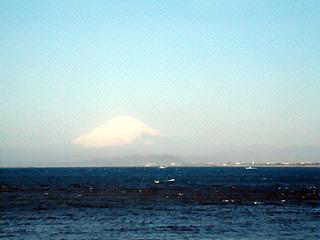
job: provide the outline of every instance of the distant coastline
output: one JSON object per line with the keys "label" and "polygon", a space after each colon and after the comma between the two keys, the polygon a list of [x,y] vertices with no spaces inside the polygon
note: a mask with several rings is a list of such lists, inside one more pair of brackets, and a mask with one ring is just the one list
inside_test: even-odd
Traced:
{"label": "distant coastline", "polygon": [[[287,162],[283,163],[279,162],[281,163],[257,163],[256,162],[255,167],[320,167],[320,162],[309,162],[307,163],[303,162],[293,163],[289,163]],[[207,164],[207,166],[211,166],[228,167],[244,167],[252,165],[249,163],[235,163],[229,162],[227,163],[211,163]]]}
{"label": "distant coastline", "polygon": [[[129,167],[136,168],[134,167],[141,168],[141,167],[148,168],[157,168],[160,166],[154,165],[150,166],[140,165],[132,166],[134,165],[106,165],[108,164],[102,165],[86,165],[83,163],[58,163],[60,164],[46,166],[42,165],[24,166],[1,166],[0,164],[0,169],[9,168],[88,168],[102,168],[106,167],[117,168]],[[229,162],[227,163],[206,163],[184,164],[178,164],[174,166],[168,166],[165,168],[193,167],[247,167],[251,165],[250,163],[235,163]],[[276,167],[280,168],[297,167],[320,167],[320,162],[313,163],[256,163],[254,166],[258,168],[261,167]]]}

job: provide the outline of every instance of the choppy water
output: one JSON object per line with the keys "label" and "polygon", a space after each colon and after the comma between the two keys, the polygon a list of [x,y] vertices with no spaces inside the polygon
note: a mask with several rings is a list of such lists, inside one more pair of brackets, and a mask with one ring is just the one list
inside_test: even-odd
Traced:
{"label": "choppy water", "polygon": [[311,239],[320,239],[320,168],[260,168],[248,171],[242,168],[83,168],[32,168],[28,169],[0,169],[0,212],[1,218],[0,238],[5,239],[143,239]]}

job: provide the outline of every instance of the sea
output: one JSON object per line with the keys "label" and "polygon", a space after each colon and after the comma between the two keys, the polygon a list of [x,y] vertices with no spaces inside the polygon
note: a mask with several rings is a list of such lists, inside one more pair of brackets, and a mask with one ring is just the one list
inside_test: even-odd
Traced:
{"label": "sea", "polygon": [[145,240],[149,239],[168,240],[188,239],[197,240],[302,240],[320,240],[320,168],[312,167],[259,167],[250,171],[240,167],[169,167],[165,168],[151,167],[101,167],[97,168],[0,168],[0,239],[13,240],[105,240],[119,239],[132,240]]}

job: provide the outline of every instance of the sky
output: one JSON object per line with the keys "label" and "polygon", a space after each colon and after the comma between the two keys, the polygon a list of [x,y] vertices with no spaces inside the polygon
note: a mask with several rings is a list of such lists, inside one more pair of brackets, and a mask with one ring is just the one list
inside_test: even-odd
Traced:
{"label": "sky", "polygon": [[0,166],[51,165],[56,162],[72,163],[79,162],[95,165],[94,159],[106,159],[104,164],[116,164],[117,156],[143,155],[201,156],[216,162],[234,159],[263,161],[267,158],[286,161],[304,161],[320,159],[320,30],[320,2],[316,0],[260,0],[207,1],[203,0],[169,1],[144,0],[132,1],[36,1],[2,0],[0,4],[0,77]]}

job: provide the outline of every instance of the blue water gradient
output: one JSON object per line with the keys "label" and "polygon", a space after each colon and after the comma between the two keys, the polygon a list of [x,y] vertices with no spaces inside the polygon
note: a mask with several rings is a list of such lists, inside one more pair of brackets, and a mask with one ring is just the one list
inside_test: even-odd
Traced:
{"label": "blue water gradient", "polygon": [[244,239],[319,239],[318,224],[320,220],[320,168],[260,168],[253,170],[229,167],[231,168],[55,168],[0,169],[1,198],[0,205],[1,222],[0,239],[8,239],[117,239]]}

